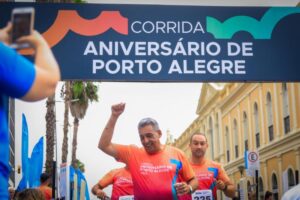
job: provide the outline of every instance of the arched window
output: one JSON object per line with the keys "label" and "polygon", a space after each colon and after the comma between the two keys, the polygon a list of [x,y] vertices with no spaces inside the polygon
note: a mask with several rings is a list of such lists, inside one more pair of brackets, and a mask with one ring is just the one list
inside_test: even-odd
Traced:
{"label": "arched window", "polygon": [[227,162],[230,162],[230,143],[229,130],[227,126],[225,127],[225,131],[226,145],[225,143],[226,147],[226,152]]}
{"label": "arched window", "polygon": [[218,156],[220,152],[220,135],[219,126],[219,122],[218,124],[219,120],[218,113],[216,113],[215,123],[215,127],[216,141],[216,151]]}
{"label": "arched window", "polygon": [[268,92],[267,95],[267,117],[268,127],[269,137],[269,141],[273,141],[274,137],[273,119],[272,104],[272,100],[270,92]]}
{"label": "arched window", "polygon": [[254,120],[255,130],[255,134],[256,148],[259,148],[260,146],[260,137],[259,122],[259,114],[258,107],[257,103],[254,103]]}
{"label": "arched window", "polygon": [[263,181],[262,177],[259,177],[258,183],[259,193],[259,198],[260,200],[264,200],[264,190]]}
{"label": "arched window", "polygon": [[295,187],[295,181],[294,174],[292,169],[288,169],[288,187],[289,189],[293,187],[294,185]]}
{"label": "arched window", "polygon": [[210,142],[209,140],[209,144],[211,155],[211,159],[214,160],[214,143],[213,130],[214,132],[213,127],[213,122],[211,116],[209,119],[209,128],[208,132],[209,138]]}
{"label": "arched window", "polygon": [[288,94],[288,90],[287,85],[288,84],[284,83],[282,85],[282,91],[283,107],[283,114],[284,126],[284,130],[285,134],[289,133],[290,131],[290,120],[289,109]]}
{"label": "arched window", "polygon": [[249,144],[248,137],[248,120],[246,112],[243,112],[243,131],[244,135],[243,133],[244,137],[244,151],[247,151],[249,147],[248,144],[249,146],[248,142]]}
{"label": "arched window", "polygon": [[274,200],[278,200],[278,186],[276,173],[275,175],[273,172],[272,177],[272,191],[274,199]]}
{"label": "arched window", "polygon": [[236,119],[234,119],[233,124],[233,138],[234,144],[235,158],[238,158],[239,157],[239,153],[238,142],[239,141],[238,138],[238,128]]}

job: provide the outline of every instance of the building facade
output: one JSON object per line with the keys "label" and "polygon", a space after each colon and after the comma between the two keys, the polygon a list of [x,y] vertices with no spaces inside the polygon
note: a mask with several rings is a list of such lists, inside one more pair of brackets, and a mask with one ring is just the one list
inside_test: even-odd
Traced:
{"label": "building facade", "polygon": [[244,154],[245,150],[259,152],[260,166],[258,185],[259,194],[261,199],[267,190],[273,192],[275,199],[280,199],[284,192],[299,182],[300,158],[300,83],[228,83],[224,84],[220,83],[215,84],[209,83],[204,83],[202,87],[197,109],[198,116],[177,140],[173,144],[184,151],[190,157],[189,144],[190,135],[197,131],[205,133],[208,139],[209,147],[206,155],[210,158],[223,164],[225,169],[236,186],[240,188],[240,179],[245,176],[247,180],[248,190],[255,188],[255,181],[253,177],[247,177],[244,171]]}

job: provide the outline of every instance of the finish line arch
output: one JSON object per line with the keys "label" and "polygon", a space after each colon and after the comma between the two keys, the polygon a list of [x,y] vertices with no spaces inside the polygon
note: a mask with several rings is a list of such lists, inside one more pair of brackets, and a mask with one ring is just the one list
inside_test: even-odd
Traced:
{"label": "finish line arch", "polygon": [[[1,21],[2,27],[9,20],[12,8],[17,7],[32,6],[36,9],[35,29],[41,32],[52,48],[61,68],[62,80],[92,80],[138,82],[237,82],[284,81],[300,81],[300,62],[298,55],[300,44],[300,29],[297,25],[300,17],[300,7],[233,7],[199,6],[151,5],[91,4],[48,4],[26,3],[2,3],[0,10],[2,17]],[[24,55],[31,52],[23,51]]]}

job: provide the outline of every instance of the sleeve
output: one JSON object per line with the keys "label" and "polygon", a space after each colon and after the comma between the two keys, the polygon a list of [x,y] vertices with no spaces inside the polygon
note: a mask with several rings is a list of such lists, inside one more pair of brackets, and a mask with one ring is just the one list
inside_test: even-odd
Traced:
{"label": "sleeve", "polygon": [[117,151],[117,155],[116,160],[120,162],[122,162],[126,164],[129,164],[129,159],[131,155],[132,157],[131,151],[132,153],[132,149],[136,146],[132,145],[126,145],[114,144],[114,146]]}
{"label": "sleeve", "polygon": [[35,73],[36,75],[34,64],[25,58],[9,47],[5,45],[0,42],[0,91],[4,94],[15,98],[19,98],[24,96],[30,89],[33,84],[35,77]]}
{"label": "sleeve", "polygon": [[180,152],[180,155],[182,164],[181,177],[185,180],[183,181],[188,181],[195,177],[195,175],[194,171],[191,166],[188,160],[184,154],[182,153],[184,152]]}
{"label": "sleeve", "polygon": [[113,180],[115,173],[116,170],[112,170],[106,174],[99,180],[98,184],[103,188],[107,187],[108,185],[113,184]]}
{"label": "sleeve", "polygon": [[218,168],[219,171],[218,178],[216,179],[221,180],[225,183],[231,183],[230,179],[227,174],[223,167],[220,165],[218,166],[219,170]]}

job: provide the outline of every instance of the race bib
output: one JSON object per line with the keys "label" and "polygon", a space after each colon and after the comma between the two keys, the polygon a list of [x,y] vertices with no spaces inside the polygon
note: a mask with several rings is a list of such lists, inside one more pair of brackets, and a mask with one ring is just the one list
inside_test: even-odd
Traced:
{"label": "race bib", "polygon": [[134,196],[132,195],[125,195],[127,196],[123,196],[119,197],[119,200],[134,200]]}
{"label": "race bib", "polygon": [[210,190],[196,190],[192,195],[192,200],[213,200],[213,198],[212,191]]}

